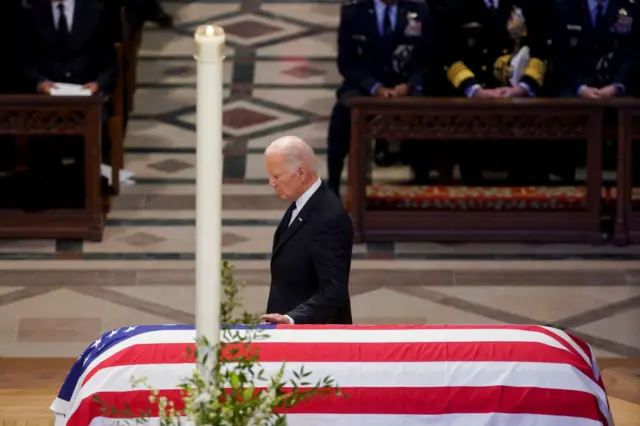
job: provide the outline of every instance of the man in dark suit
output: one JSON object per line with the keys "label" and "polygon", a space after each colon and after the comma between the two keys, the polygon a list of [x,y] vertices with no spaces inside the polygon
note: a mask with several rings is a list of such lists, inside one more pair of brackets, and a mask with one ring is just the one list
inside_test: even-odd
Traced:
{"label": "man in dark suit", "polygon": [[[119,18],[108,5],[99,0],[24,0],[22,7],[21,20],[23,24],[22,32],[25,42],[21,47],[23,58],[22,72],[27,91],[50,94],[57,83],[68,83],[82,86],[93,94],[111,94],[116,82],[117,72],[114,43],[114,27],[118,26],[114,20]],[[53,203],[62,203],[70,208],[84,205],[84,142],[82,138],[70,136],[46,136],[41,138],[32,138],[29,143],[30,157],[29,172],[25,178],[32,194],[24,201],[30,204],[24,208],[47,208]],[[104,162],[110,158],[108,127],[105,122],[109,114],[109,103],[102,107],[103,117],[101,145]],[[53,196],[50,187],[65,187],[64,193]],[[107,182],[103,179],[103,191]]]}
{"label": "man in dark suit", "polygon": [[266,314],[260,319],[273,324],[352,324],[352,319],[348,286],[353,242],[353,229],[351,221],[340,200],[319,178],[317,172],[317,161],[312,149],[300,138],[289,136],[274,141],[265,151],[266,163],[270,184],[280,198],[292,202],[275,233],[271,263],[272,279]]}
{"label": "man in dark suit", "polygon": [[112,27],[114,24],[105,4],[98,0],[31,0],[28,7],[24,7],[26,44],[24,48],[25,54],[24,75],[28,82],[29,87],[42,93],[49,93],[56,82],[82,85],[93,93],[109,93],[113,88],[117,75]]}
{"label": "man in dark suit", "polygon": [[342,5],[338,35],[338,68],[344,82],[337,92],[337,100],[331,115],[328,133],[328,185],[335,193],[339,194],[340,178],[350,143],[350,112],[345,103],[349,99],[354,97],[371,96],[386,98],[421,95],[425,84],[429,82],[436,64],[434,29],[427,4],[419,0],[354,0]]}

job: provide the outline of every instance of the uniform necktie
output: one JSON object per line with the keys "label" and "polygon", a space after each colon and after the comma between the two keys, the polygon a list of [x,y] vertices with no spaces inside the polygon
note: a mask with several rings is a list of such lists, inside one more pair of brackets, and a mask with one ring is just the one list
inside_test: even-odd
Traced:
{"label": "uniform necktie", "polygon": [[69,29],[68,24],[65,13],[65,9],[64,4],[60,3],[56,6],[59,12],[59,16],[57,26],[57,33],[64,36],[69,34]]}
{"label": "uniform necktie", "polygon": [[393,34],[393,30],[391,18],[391,13],[392,11],[391,6],[386,5],[384,10],[383,27],[383,36],[386,37],[390,36]]}
{"label": "uniform necktie", "polygon": [[282,220],[283,224],[283,230],[287,229],[291,221],[292,216],[297,207],[295,202],[293,202],[289,207],[285,213],[285,214]]}

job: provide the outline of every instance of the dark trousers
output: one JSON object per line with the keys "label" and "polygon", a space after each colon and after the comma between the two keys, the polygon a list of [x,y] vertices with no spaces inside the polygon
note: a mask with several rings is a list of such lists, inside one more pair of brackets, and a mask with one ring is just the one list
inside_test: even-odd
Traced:
{"label": "dark trousers", "polygon": [[328,172],[328,185],[330,189],[339,195],[341,175],[344,167],[345,158],[349,151],[350,143],[351,126],[350,117],[350,109],[339,99],[334,106],[329,123],[328,134],[327,160]]}
{"label": "dark trousers", "polygon": [[[344,166],[345,158],[349,152],[350,148],[351,134],[351,123],[350,110],[346,105],[347,100],[356,97],[366,96],[358,90],[347,90],[340,94],[336,103],[333,108],[329,123],[328,136],[327,162],[328,170],[328,184],[329,188],[339,195],[341,176]],[[429,164],[427,152],[432,152],[432,146],[421,141],[405,141],[402,145],[402,151],[411,157],[407,161],[416,174],[428,176]],[[418,96],[421,95],[417,93],[412,96]]]}

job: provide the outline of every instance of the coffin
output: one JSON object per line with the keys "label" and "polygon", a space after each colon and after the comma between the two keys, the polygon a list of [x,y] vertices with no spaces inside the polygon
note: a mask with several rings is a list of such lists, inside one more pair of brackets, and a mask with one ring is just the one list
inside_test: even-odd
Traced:
{"label": "coffin", "polygon": [[[290,326],[265,326],[267,337],[251,344],[260,350],[260,361],[267,374],[274,374],[285,360],[289,376],[302,365],[313,374],[308,382],[330,375],[349,398],[330,396],[301,405],[287,412],[288,426],[490,426],[613,426],[605,390],[592,351],[586,343],[563,331],[549,327],[524,325],[476,326],[422,325],[396,326],[312,326],[294,325]],[[122,411],[127,405],[135,412],[151,409],[148,390],[133,389],[131,379],[145,377],[150,385],[180,406],[177,385],[193,371],[193,364],[187,355],[187,346],[193,344],[195,333],[192,325],[145,325],[126,327],[103,334],[82,353],[70,371],[51,407],[56,416],[56,426],[114,426],[118,424],[135,424],[134,419],[123,419],[121,414],[104,413],[95,397]],[[149,424],[154,426],[160,423],[153,417]]]}

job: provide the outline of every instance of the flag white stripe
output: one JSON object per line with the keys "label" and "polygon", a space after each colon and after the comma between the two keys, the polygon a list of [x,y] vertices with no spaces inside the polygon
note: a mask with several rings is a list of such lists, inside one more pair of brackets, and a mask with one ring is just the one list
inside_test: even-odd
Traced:
{"label": "flag white stripe", "polygon": [[[340,387],[456,387],[460,386],[479,387],[505,386],[518,387],[532,387],[589,392],[600,400],[606,400],[606,394],[596,383],[568,364],[505,362],[452,362],[404,363],[400,362],[386,363],[338,363],[296,363],[292,362],[287,364],[284,380],[293,379],[293,372],[299,370],[302,365],[312,374],[305,380],[313,383],[329,374]],[[131,390],[132,378],[147,378],[147,385],[154,389],[173,389],[191,375],[194,368],[193,364],[174,364],[170,365],[155,364],[105,368],[96,373],[81,390],[71,412],[75,411],[82,400],[99,392],[123,392]],[[269,378],[275,374],[282,364],[266,362],[261,364],[265,371],[265,377]]]}
{"label": "flag white stripe", "polygon": [[552,333],[553,333],[566,342],[582,357],[589,366],[592,366],[592,362],[590,358],[583,350],[568,334],[561,330],[551,327],[543,326],[543,328]]}
{"label": "flag white stripe", "polygon": [[[565,341],[581,356],[590,367],[594,374],[594,377],[598,380],[600,376],[600,372],[596,361],[593,357],[593,350],[590,358],[583,350],[566,332],[555,328],[544,326],[543,328],[555,334]],[[598,398],[598,403],[600,411],[605,414],[606,417],[609,424],[613,426],[614,424],[613,418],[609,406],[608,400],[606,397],[602,398]]]}
{"label": "flag white stripe", "polygon": [[[602,426],[601,422],[589,419],[564,416],[558,416],[527,414],[480,413],[472,413],[468,414],[416,415],[377,415],[355,414],[295,414],[287,415],[287,426],[422,426],[571,426]],[[137,424],[130,419],[112,419],[101,417],[96,417],[89,426],[133,426]],[[159,418],[150,418],[146,426],[160,426]]]}

